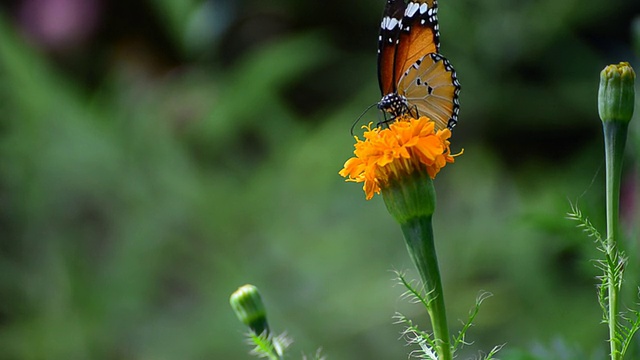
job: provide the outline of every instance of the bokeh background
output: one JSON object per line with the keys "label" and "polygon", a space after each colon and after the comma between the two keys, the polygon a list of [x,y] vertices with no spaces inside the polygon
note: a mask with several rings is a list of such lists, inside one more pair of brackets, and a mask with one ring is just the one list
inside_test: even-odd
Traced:
{"label": "bokeh background", "polygon": [[[404,359],[412,349],[398,339],[402,326],[393,324],[392,315],[398,310],[426,326],[424,310],[399,298],[404,289],[395,285],[392,269],[406,270],[415,277],[399,231],[379,198],[366,202],[360,186],[345,182],[336,174],[353,150],[350,125],[367,106],[379,100],[376,72],[376,41],[383,1],[209,0],[110,1],[106,0],[13,0],[0,4],[0,359],[249,359],[244,330],[228,306],[228,296],[239,286],[249,282],[261,288],[273,330],[286,331],[295,339],[289,358],[298,358],[321,347],[329,359]],[[564,217],[572,200],[599,226],[603,225],[603,152],[596,100],[599,72],[605,65],[625,60],[640,68],[640,2],[633,0],[599,1],[557,0],[440,0],[442,53],[455,65],[462,85],[460,122],[454,133],[453,149],[465,153],[437,177],[438,206],[435,229],[452,329],[458,330],[481,290],[491,292],[467,338],[472,343],[459,358],[470,358],[506,342],[502,359],[603,359],[606,333],[596,299],[595,245]],[[634,260],[638,226],[638,126],[637,118],[631,131],[622,205],[630,257]],[[637,282],[640,269],[635,261],[628,267],[629,284]],[[364,121],[379,121],[379,114],[371,110]],[[634,303],[632,285],[625,303]]]}

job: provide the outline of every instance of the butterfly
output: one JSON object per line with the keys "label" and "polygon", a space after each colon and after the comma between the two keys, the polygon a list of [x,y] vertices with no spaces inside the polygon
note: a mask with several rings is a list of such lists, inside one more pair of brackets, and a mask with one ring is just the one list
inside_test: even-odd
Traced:
{"label": "butterfly", "polygon": [[437,14],[437,0],[411,0],[407,3],[403,0],[387,0],[382,19],[378,41],[378,78],[382,97],[377,107],[395,117],[408,113],[414,116],[425,116],[436,122],[436,129],[453,128],[458,122],[460,84],[451,63],[439,53],[440,42]]}

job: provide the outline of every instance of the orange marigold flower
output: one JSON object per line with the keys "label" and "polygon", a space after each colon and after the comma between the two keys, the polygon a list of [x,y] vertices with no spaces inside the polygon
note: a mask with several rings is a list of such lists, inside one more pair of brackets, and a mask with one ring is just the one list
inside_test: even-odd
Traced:
{"label": "orange marigold flower", "polygon": [[372,123],[362,128],[366,130],[364,134],[364,141],[357,138],[354,152],[355,156],[347,160],[339,174],[353,182],[364,182],[363,188],[367,200],[371,199],[375,193],[380,193],[381,187],[386,186],[389,180],[417,171],[426,171],[431,178],[435,178],[436,174],[448,163],[454,163],[454,157],[450,152],[450,143],[451,130],[447,129],[435,131],[435,123],[424,116],[417,119],[405,115],[394,122],[387,128],[372,128]]}

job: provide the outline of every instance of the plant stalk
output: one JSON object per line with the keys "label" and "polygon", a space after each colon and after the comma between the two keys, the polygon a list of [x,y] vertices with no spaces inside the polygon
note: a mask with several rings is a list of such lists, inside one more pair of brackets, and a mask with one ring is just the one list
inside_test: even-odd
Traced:
{"label": "plant stalk", "polygon": [[[605,145],[606,179],[606,211],[607,233],[607,256],[611,259],[618,259],[617,255],[619,244],[619,212],[620,190],[622,167],[624,151],[627,136],[628,122],[613,121],[603,122],[604,139]],[[610,355],[612,360],[621,360],[622,356],[619,347],[620,345],[616,337],[617,330],[619,286],[622,280],[617,278],[617,272],[610,268],[606,276],[608,276],[608,308]],[[616,267],[619,264],[611,264]]]}
{"label": "plant stalk", "polygon": [[426,297],[428,301],[427,310],[431,320],[433,331],[434,339],[439,360],[452,360],[452,353],[447,322],[444,295],[434,242],[432,223],[432,215],[416,217],[409,219],[401,225],[409,253],[420,274],[427,293]]}

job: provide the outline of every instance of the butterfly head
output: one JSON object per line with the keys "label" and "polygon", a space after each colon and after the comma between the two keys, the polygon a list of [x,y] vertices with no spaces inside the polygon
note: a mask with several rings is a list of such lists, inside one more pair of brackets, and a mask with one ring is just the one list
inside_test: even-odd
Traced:
{"label": "butterfly head", "polygon": [[396,117],[406,113],[409,107],[407,99],[403,96],[396,93],[389,93],[383,97],[377,105],[378,109],[382,110],[389,113],[393,116]]}

